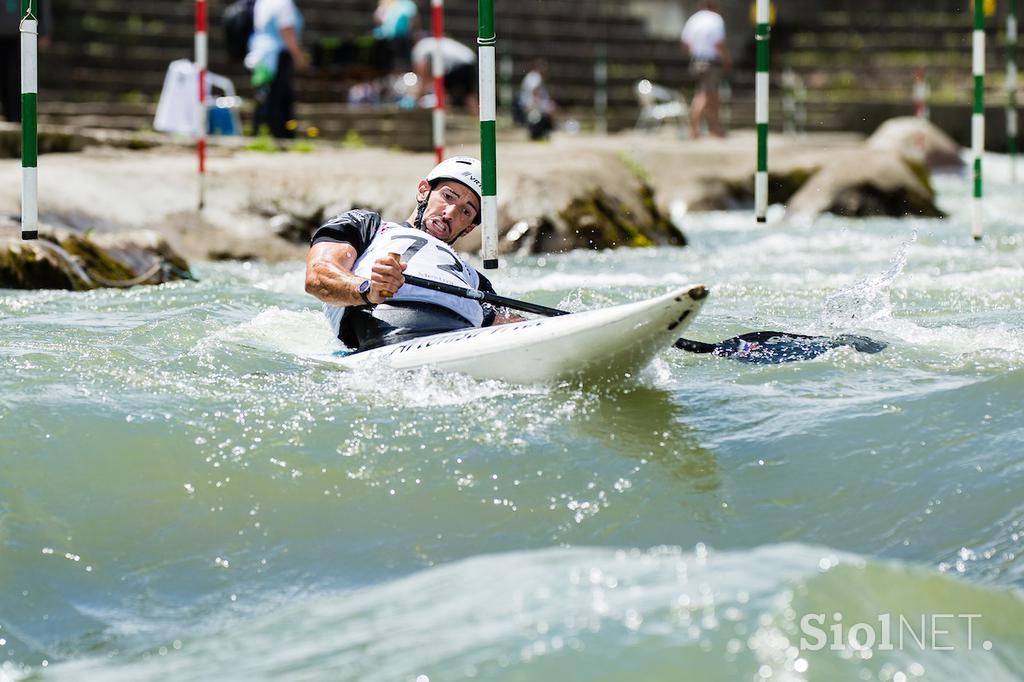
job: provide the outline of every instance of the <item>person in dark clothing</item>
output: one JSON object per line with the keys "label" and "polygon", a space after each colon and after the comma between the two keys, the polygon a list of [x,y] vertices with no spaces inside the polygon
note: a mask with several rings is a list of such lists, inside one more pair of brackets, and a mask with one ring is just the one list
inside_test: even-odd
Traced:
{"label": "person in dark clothing", "polygon": [[257,107],[254,113],[253,134],[258,135],[262,126],[266,126],[273,137],[281,139],[295,138],[295,90],[294,86],[295,72],[294,60],[289,52],[283,51],[279,54],[277,70],[272,80],[257,89],[255,95]]}
{"label": "person in dark clothing", "polygon": [[303,24],[302,16],[292,0],[256,0],[253,11],[254,31],[249,43],[249,51],[244,62],[252,72],[252,83],[256,90],[255,98],[257,103],[252,132],[257,135],[263,125],[267,126],[274,138],[294,138],[296,125],[294,112],[295,98],[294,80],[296,71],[303,71],[306,67],[306,58],[300,47],[300,41]]}

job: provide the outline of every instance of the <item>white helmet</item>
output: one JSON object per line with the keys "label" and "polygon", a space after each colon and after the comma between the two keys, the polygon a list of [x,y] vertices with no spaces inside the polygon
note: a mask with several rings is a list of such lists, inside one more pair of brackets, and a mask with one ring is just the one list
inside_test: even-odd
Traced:
{"label": "white helmet", "polygon": [[456,181],[466,186],[477,196],[478,200],[482,201],[482,165],[479,159],[466,156],[459,156],[446,159],[436,166],[425,178],[432,189],[438,181],[447,179]]}

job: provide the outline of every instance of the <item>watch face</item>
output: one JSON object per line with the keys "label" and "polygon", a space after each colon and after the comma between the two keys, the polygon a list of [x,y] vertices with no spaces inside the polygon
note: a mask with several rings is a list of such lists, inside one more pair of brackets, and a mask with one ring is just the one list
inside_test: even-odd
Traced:
{"label": "watch face", "polygon": [[358,289],[359,293],[364,296],[368,294],[370,289],[371,284],[370,280],[365,280],[360,283]]}

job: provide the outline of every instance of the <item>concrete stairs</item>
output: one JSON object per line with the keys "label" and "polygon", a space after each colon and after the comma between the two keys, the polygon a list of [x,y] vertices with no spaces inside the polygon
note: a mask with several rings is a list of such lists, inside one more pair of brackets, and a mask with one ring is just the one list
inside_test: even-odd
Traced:
{"label": "concrete stairs", "polygon": [[[772,128],[782,129],[781,72],[788,66],[801,76],[807,88],[808,130],[854,129],[869,132],[883,113],[910,114],[913,67],[924,65],[931,85],[933,107],[954,110],[970,105],[970,20],[967,0],[775,0],[781,12],[772,34]],[[148,130],[168,62],[192,56],[194,5],[188,0],[54,0],[56,24],[53,44],[40,55],[40,117],[45,122],[115,129]],[[549,62],[549,88],[564,110],[587,128],[592,124],[594,91],[593,71],[596,58],[606,54],[609,74],[609,121],[612,131],[632,126],[638,116],[635,83],[643,77],[690,94],[691,82],[675,39],[651,37],[645,24],[629,11],[627,0],[538,0],[530,3],[496,2],[499,58],[512,57],[516,85],[535,56]],[[419,149],[429,148],[429,114],[390,108],[369,109],[347,105],[349,87],[374,73],[372,68],[351,66],[314,69],[299,77],[299,129],[316,127],[324,139],[343,139],[355,132],[368,143]],[[317,44],[366,36],[370,32],[372,0],[297,0],[307,22],[304,45],[311,54]],[[732,125],[737,128],[753,126],[753,28],[734,19],[728,30],[737,40]],[[247,72],[225,54],[218,21],[228,0],[209,0],[210,70],[231,78],[242,97],[252,101]],[[990,19],[988,102],[1003,102],[1004,20],[998,16]],[[447,33],[471,46],[475,45],[477,3],[473,0],[446,0]],[[475,128],[469,117],[453,116],[452,135],[471,138]],[[429,3],[418,0],[424,22],[429,25]],[[991,133],[998,139],[997,122]]]}

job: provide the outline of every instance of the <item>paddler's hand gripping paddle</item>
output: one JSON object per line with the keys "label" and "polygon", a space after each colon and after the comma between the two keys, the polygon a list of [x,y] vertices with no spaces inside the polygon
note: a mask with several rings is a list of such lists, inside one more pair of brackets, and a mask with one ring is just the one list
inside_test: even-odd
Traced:
{"label": "paddler's hand gripping paddle", "polygon": [[[401,264],[401,254],[394,252],[389,252],[388,257],[392,259],[396,264]],[[386,299],[392,297],[394,293],[388,290],[382,290],[381,295]]]}

